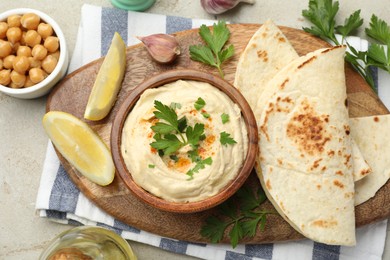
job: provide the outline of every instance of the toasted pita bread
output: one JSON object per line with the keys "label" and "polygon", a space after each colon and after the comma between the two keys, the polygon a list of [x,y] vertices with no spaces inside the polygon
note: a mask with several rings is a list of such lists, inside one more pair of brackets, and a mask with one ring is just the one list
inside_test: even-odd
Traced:
{"label": "toasted pita bread", "polygon": [[308,238],[322,243],[340,245],[355,245],[355,224],[353,171],[347,107],[345,106],[346,94],[344,67],[345,47],[335,47],[327,49],[322,49],[296,59],[277,73],[270,83],[277,90],[267,102],[262,111],[259,122],[259,145],[260,149],[258,175],[262,185],[269,199],[281,215],[298,231]]}
{"label": "toasted pita bread", "polygon": [[285,36],[275,24],[270,20],[268,20],[255,32],[249,41],[238,62],[235,77],[234,85],[245,97],[252,109],[257,105],[257,101],[261,94],[267,83],[276,73],[278,71],[295,59],[299,57]]}
{"label": "toasted pita bread", "polygon": [[[264,105],[275,92],[276,88],[268,87],[268,83],[275,75],[279,71],[288,64],[299,57],[297,53],[283,33],[271,20],[268,20],[256,31],[249,41],[238,62],[235,77],[234,85],[244,96],[250,105],[256,117],[259,118]],[[367,164],[355,142],[352,142],[353,148],[352,152],[354,164],[354,180],[357,181],[371,173],[371,169]]]}
{"label": "toasted pita bread", "polygon": [[390,179],[390,136],[387,134],[390,129],[390,115],[381,115],[379,116],[375,116],[355,118],[351,118],[350,121],[351,134],[358,145],[364,157],[373,170],[371,174],[355,183],[355,205],[358,205],[366,201],[375,196],[376,192]]}

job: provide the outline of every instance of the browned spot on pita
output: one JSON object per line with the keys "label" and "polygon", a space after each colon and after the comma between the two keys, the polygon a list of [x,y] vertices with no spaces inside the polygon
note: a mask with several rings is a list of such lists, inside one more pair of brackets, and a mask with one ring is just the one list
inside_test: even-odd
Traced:
{"label": "browned spot on pita", "polygon": [[313,167],[314,168],[320,167],[319,166],[320,161],[323,161],[321,160],[323,159],[319,159],[315,161],[314,160]]}
{"label": "browned spot on pita", "polygon": [[278,41],[281,42],[286,42],[286,39],[282,37],[279,37]]}
{"label": "browned spot on pita", "polygon": [[337,180],[334,180],[333,183],[334,185],[342,189],[344,188],[344,184]]}
{"label": "browned spot on pita", "polygon": [[376,116],[373,118],[374,122],[379,122],[379,117]]}
{"label": "browned spot on pita", "polygon": [[311,223],[315,226],[316,226],[324,228],[329,228],[335,226],[337,226],[338,222],[335,220],[317,220]]}
{"label": "browned spot on pita", "polygon": [[302,69],[301,68],[315,60],[315,59],[318,57],[314,56],[310,58],[298,66],[298,69]]}
{"label": "browned spot on pita", "polygon": [[267,62],[268,60],[268,55],[267,51],[263,50],[258,50],[257,53],[258,58],[263,60],[263,62]]}
{"label": "browned spot on pita", "polygon": [[321,171],[325,171],[327,168],[328,167],[324,166],[321,168]]}
{"label": "browned spot on pita", "polygon": [[316,186],[318,190],[321,189],[321,185],[319,184],[316,185]]}
{"label": "browned spot on pita", "polygon": [[301,229],[304,230],[305,226],[304,224],[301,224]]}
{"label": "browned spot on pita", "polygon": [[262,35],[263,38],[266,38],[267,37],[267,33],[265,32],[263,32]]}
{"label": "browned spot on pita", "polygon": [[280,86],[279,88],[282,89],[284,89],[285,85],[288,83],[289,79],[287,78]]}
{"label": "browned spot on pita", "polygon": [[266,188],[269,190],[273,189],[272,188],[269,178],[266,182]]}
{"label": "browned spot on pita", "polygon": [[350,134],[350,129],[349,125],[344,125],[344,129],[347,136],[348,135]]}
{"label": "browned spot on pita", "polygon": [[344,175],[341,170],[338,171],[334,174],[342,176]]}
{"label": "browned spot on pita", "polygon": [[257,48],[257,44],[256,43],[252,43],[251,47],[252,45],[252,48],[256,49]]}
{"label": "browned spot on pita", "polygon": [[329,152],[328,150],[328,156],[332,157],[333,156],[335,155],[335,151],[334,150],[330,150]]}
{"label": "browned spot on pita", "polygon": [[351,156],[351,154],[347,154],[349,155],[344,155],[345,161],[344,165],[348,166],[350,162]]}
{"label": "browned spot on pita", "polygon": [[365,168],[367,169],[364,169],[360,171],[360,175],[362,176],[369,175],[367,174],[371,173],[371,169],[369,168]]}
{"label": "browned spot on pita", "polygon": [[306,99],[301,102],[301,111],[295,113],[295,114],[290,120],[287,126],[287,135],[297,146],[299,150],[306,153],[310,155],[318,154],[323,152],[325,144],[331,140],[331,136],[326,130],[326,122],[324,121],[324,117],[319,115],[315,112],[313,107],[309,104]]}
{"label": "browned spot on pita", "polygon": [[283,160],[279,158],[280,159],[277,159],[278,164],[281,166],[283,165]]}
{"label": "browned spot on pita", "polygon": [[268,133],[267,122],[268,124],[269,115],[273,112],[274,108],[274,104],[273,103],[269,103],[268,108],[268,110],[266,110],[265,115],[264,121],[262,125],[260,127],[260,131],[263,132],[266,137],[269,142],[270,140]]}
{"label": "browned spot on pita", "polygon": [[354,192],[348,192],[344,194],[344,197],[347,199],[352,198],[354,196]]}

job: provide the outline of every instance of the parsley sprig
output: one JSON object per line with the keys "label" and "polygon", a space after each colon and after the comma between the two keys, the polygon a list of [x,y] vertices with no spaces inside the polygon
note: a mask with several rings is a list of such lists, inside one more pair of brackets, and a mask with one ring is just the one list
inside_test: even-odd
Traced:
{"label": "parsley sprig", "polygon": [[242,238],[246,237],[252,237],[255,235],[258,228],[263,231],[265,227],[267,215],[277,213],[259,209],[260,205],[266,200],[266,197],[263,190],[259,187],[256,192],[249,188],[243,185],[233,197],[226,202],[218,206],[219,217],[213,215],[207,218],[205,224],[201,229],[201,235],[209,239],[213,243],[219,243],[223,238],[226,230],[231,227],[228,235],[232,246],[234,249]]}
{"label": "parsley sprig", "polygon": [[189,47],[191,59],[204,63],[217,68],[220,75],[223,79],[224,75],[221,67],[222,63],[234,55],[234,46],[230,44],[227,48],[223,49],[230,36],[230,32],[226,25],[225,21],[219,21],[218,23],[213,25],[213,34],[210,30],[206,25],[201,25],[199,30],[199,34],[206,44],[207,45],[193,45]]}
{"label": "parsley sprig", "polygon": [[[372,15],[369,27],[365,29],[366,34],[376,42],[371,43],[367,51],[358,51],[346,41],[346,37],[350,35],[358,29],[363,24],[363,20],[360,16],[360,10],[355,11],[346,19],[342,25],[336,25],[336,16],[339,10],[339,2],[331,0],[310,0],[308,9],[302,11],[302,15],[311,22],[313,26],[303,28],[305,31],[337,45],[346,44],[351,51],[346,53],[346,59],[359,74],[364,77],[367,83],[374,89],[374,78],[371,68],[374,67],[380,68],[390,73],[390,28],[388,24],[374,15]],[[343,37],[340,42],[336,37],[337,33]]]}
{"label": "parsley sprig", "polygon": [[154,114],[156,118],[166,122],[158,122],[153,126],[151,128],[155,133],[154,137],[155,141],[150,144],[153,148],[162,151],[163,155],[169,155],[175,152],[185,145],[191,145],[194,149],[199,145],[199,141],[203,138],[204,134],[204,124],[196,123],[193,127],[188,125],[186,117],[183,117],[179,119],[174,109],[171,107],[163,104],[159,101],[155,100],[154,105],[155,109]]}

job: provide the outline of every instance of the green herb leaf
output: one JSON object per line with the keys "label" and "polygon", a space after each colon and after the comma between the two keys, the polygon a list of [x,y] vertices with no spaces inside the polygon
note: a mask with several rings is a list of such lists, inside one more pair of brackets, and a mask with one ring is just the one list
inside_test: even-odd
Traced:
{"label": "green herb leaf", "polygon": [[388,53],[385,52],[385,48],[390,48],[390,27],[386,22],[380,19],[376,15],[372,15],[370,23],[370,27],[365,29],[367,35],[385,46],[381,47],[373,45],[370,46],[368,51],[357,51],[344,39],[363,24],[363,20],[360,16],[360,10],[354,12],[346,19],[343,25],[336,26],[336,15],[339,9],[339,5],[338,1],[333,2],[332,0],[310,0],[308,9],[302,11],[302,15],[310,21],[314,25],[310,27],[302,28],[306,31],[327,41],[332,42],[337,45],[340,44],[335,35],[336,31],[342,35],[343,39],[342,43],[348,45],[350,52],[346,52],[346,61],[350,63],[355,70],[361,75],[372,88],[375,88],[373,72],[371,68],[372,66],[380,68],[390,72],[389,59]]}
{"label": "green herb leaf", "polygon": [[370,27],[365,29],[366,34],[370,37],[382,44],[386,45],[390,45],[390,28],[388,24],[384,21],[380,19],[375,15],[372,15],[370,22]]}
{"label": "green herb leaf", "polygon": [[193,146],[194,147],[196,147],[198,145],[200,138],[204,133],[204,125],[199,123],[196,123],[193,128],[190,126],[187,127],[186,132],[187,142]]}
{"label": "green herb leaf", "polygon": [[344,38],[348,36],[352,32],[359,28],[363,23],[363,19],[360,16],[360,10],[357,10],[347,18],[342,26],[341,25],[336,27],[337,32],[339,32],[343,37]]}
{"label": "green herb leaf", "polygon": [[204,118],[210,118],[210,114],[206,112],[203,112],[201,113]]}
{"label": "green herb leaf", "polygon": [[194,168],[188,171],[187,174],[187,175],[191,177],[187,180],[192,180],[193,178],[194,173],[198,173],[199,171],[200,170],[205,168],[207,164],[208,165],[211,165],[212,163],[212,159],[213,158],[209,157],[203,160],[198,161],[194,167]]}
{"label": "green herb leaf", "polygon": [[148,168],[155,168],[155,165],[154,164],[150,164],[149,163]]}
{"label": "green herb leaf", "polygon": [[174,109],[170,108],[170,107],[163,104],[159,101],[155,100],[154,104],[156,109],[159,111],[154,111],[154,116],[155,114],[156,118],[164,120],[168,123],[172,125],[173,127],[177,129],[178,125],[177,119],[177,115]]}
{"label": "green herb leaf", "polygon": [[230,36],[230,32],[226,25],[225,21],[220,21],[216,24],[214,23],[212,33],[207,25],[202,25],[199,30],[199,34],[206,44],[207,45],[194,45],[189,47],[190,53],[190,58],[196,61],[200,61],[201,62],[217,68],[221,77],[225,76],[224,75],[221,66],[222,63],[234,55],[234,46],[230,45],[225,49],[223,49]]}
{"label": "green herb leaf", "polygon": [[183,143],[179,140],[177,136],[173,134],[165,134],[163,138],[159,139],[154,142],[153,141],[150,145],[154,148],[158,150],[163,150],[164,154],[165,155],[169,155],[174,152],[181,148],[183,145]]}
{"label": "green herb leaf", "polygon": [[[206,219],[205,225],[202,226],[201,235],[211,240],[212,243],[217,243],[223,239],[226,229],[231,227],[231,230],[228,235],[230,239],[230,243],[234,249],[241,239],[248,236],[252,237],[256,234],[257,230],[263,231],[266,223],[266,218],[268,214],[276,214],[276,212],[271,212],[258,209],[265,200],[263,197],[264,191],[263,192],[260,186],[257,191],[253,192],[250,188],[243,186],[233,197],[217,207],[218,213],[218,217],[213,215]],[[245,204],[248,200],[250,203]]]}
{"label": "green herb leaf", "polygon": [[221,119],[223,124],[227,123],[228,121],[229,123],[230,117],[228,114],[224,113],[222,114],[221,115]]}
{"label": "green herb leaf", "polygon": [[230,134],[225,132],[221,132],[220,135],[220,143],[223,145],[234,144],[238,143],[231,137],[230,138]]}
{"label": "green herb leaf", "polygon": [[217,243],[221,241],[224,235],[224,232],[226,229],[230,224],[231,223],[226,223],[222,221],[218,218],[214,216],[212,216],[206,219],[206,223],[201,229],[200,234],[204,237],[209,238],[212,243]]}
{"label": "green herb leaf", "polygon": [[200,96],[195,103],[194,105],[195,109],[199,111],[201,109],[206,105],[206,103]]}
{"label": "green herb leaf", "polygon": [[175,110],[176,109],[181,109],[181,107],[182,107],[180,103],[172,102],[171,101],[170,107]]}
{"label": "green herb leaf", "polygon": [[166,134],[170,133],[174,131],[177,131],[177,127],[168,124],[166,123],[158,122],[153,126],[150,128],[156,133],[162,134]]}

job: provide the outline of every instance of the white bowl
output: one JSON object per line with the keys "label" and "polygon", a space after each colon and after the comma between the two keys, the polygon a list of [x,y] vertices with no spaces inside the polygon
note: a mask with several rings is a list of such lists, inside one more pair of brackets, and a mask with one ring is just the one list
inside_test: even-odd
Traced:
{"label": "white bowl", "polygon": [[68,52],[64,35],[60,27],[51,17],[44,13],[38,10],[26,8],[18,8],[16,9],[9,10],[0,14],[0,21],[5,21],[8,16],[12,15],[17,14],[21,15],[27,13],[34,13],[38,15],[43,21],[51,25],[55,33],[59,40],[60,52],[60,57],[55,69],[42,81],[30,87],[17,89],[11,88],[0,84],[0,91],[10,96],[23,99],[31,99],[40,97],[46,95],[54,87],[57,82],[65,76],[69,63]]}

